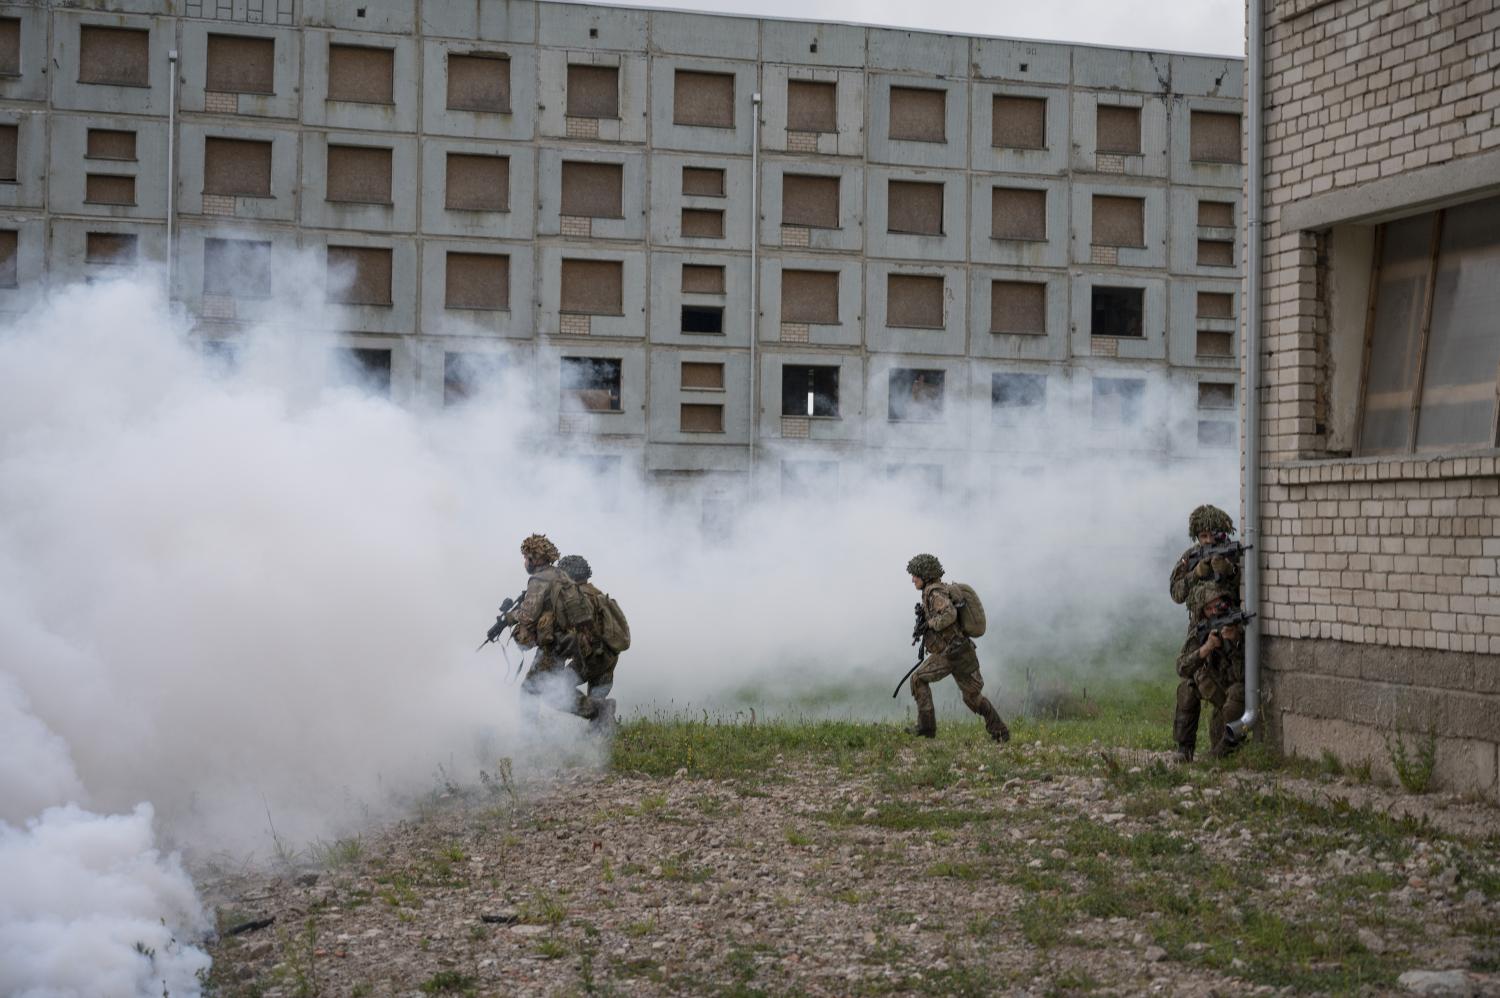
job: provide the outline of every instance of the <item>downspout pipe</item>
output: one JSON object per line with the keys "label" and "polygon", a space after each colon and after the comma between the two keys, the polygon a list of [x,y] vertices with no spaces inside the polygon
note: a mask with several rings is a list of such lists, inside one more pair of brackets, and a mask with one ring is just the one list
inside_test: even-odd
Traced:
{"label": "downspout pipe", "polygon": [[172,297],[174,288],[175,254],[174,230],[176,171],[175,148],[176,126],[176,104],[178,69],[178,51],[174,48],[169,51],[168,56],[170,70],[169,87],[169,118],[167,158],[166,223],[166,295],[169,302]]}
{"label": "downspout pipe", "polygon": [[747,478],[749,497],[753,503],[756,493],[756,451],[759,415],[757,352],[760,278],[758,268],[759,216],[758,195],[760,180],[758,154],[760,139],[762,94],[756,91],[752,96],[753,123],[752,132],[751,218],[750,233],[750,282],[748,326],[749,348],[748,466]]}
{"label": "downspout pipe", "polygon": [[[1241,429],[1242,451],[1244,455],[1243,490],[1243,542],[1256,547],[1245,561],[1243,604],[1245,610],[1259,614],[1262,551],[1259,545],[1261,460],[1260,409],[1262,302],[1263,104],[1263,80],[1264,0],[1247,0],[1247,171],[1245,323],[1244,327],[1245,391]],[[1258,720],[1259,709],[1262,619],[1258,616],[1250,620],[1245,630],[1245,711],[1240,718],[1228,724],[1233,736],[1240,737]]]}

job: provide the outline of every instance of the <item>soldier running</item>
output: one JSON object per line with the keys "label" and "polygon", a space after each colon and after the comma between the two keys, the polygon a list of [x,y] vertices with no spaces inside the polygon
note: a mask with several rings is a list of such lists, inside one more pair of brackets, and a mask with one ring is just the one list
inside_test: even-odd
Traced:
{"label": "soldier running", "polygon": [[912,557],[907,566],[913,585],[922,595],[917,607],[919,620],[925,623],[922,649],[926,656],[910,678],[910,690],[917,707],[917,723],[907,731],[918,736],[932,738],[936,736],[936,718],[930,684],[951,675],[959,687],[965,706],[983,718],[987,732],[997,742],[1008,742],[1010,732],[993,705],[983,694],[983,680],[974,642],[960,628],[959,613],[949,586],[942,582],[944,571],[938,558],[927,552]]}

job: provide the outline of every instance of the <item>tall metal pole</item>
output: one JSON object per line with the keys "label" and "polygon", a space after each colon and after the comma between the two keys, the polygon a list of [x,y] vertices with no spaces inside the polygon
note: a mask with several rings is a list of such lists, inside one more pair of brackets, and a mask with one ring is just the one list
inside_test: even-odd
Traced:
{"label": "tall metal pole", "polygon": [[759,417],[757,351],[760,278],[758,268],[759,217],[758,196],[760,179],[758,157],[762,95],[757,91],[752,95],[753,125],[751,195],[749,321],[749,386],[750,392],[748,417],[749,429],[748,456],[748,492],[752,502],[756,494],[756,451]]}
{"label": "tall metal pole", "polygon": [[170,74],[169,83],[169,122],[166,172],[167,178],[166,206],[166,293],[168,302],[172,297],[174,288],[175,260],[174,228],[176,171],[175,151],[175,130],[178,51],[174,48],[168,52]]}

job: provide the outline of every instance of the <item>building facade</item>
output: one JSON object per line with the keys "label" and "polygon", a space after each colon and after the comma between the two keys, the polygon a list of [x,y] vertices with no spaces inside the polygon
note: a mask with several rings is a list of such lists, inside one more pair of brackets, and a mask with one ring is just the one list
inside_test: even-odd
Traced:
{"label": "building facade", "polygon": [[302,252],[326,287],[340,342],[378,388],[413,406],[454,404],[506,364],[525,364],[559,426],[606,469],[630,462],[658,479],[735,487],[751,468],[767,490],[836,487],[840,464],[879,449],[891,468],[945,488],[970,474],[973,454],[1016,457],[1075,445],[1185,459],[1234,452],[1243,61],[851,26],[510,0],[463,3],[410,0],[89,0],[0,5],[1,309],[23,308],[49,282],[99,278],[167,255],[169,203],[174,297],[199,317],[204,338],[232,344],[236,329],[275,312],[279,252]]}
{"label": "building facade", "polygon": [[1500,794],[1500,419],[1500,86],[1495,69],[1500,12],[1493,0],[1265,0],[1263,266],[1261,467],[1264,654],[1267,724],[1284,749],[1315,758],[1325,750],[1392,776],[1399,746],[1409,760],[1435,749],[1436,784],[1493,798]]}

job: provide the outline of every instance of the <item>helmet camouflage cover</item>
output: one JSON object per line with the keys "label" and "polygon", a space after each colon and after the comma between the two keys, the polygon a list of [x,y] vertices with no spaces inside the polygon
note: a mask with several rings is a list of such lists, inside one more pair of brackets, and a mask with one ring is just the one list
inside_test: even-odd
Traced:
{"label": "helmet camouflage cover", "polygon": [[543,534],[532,534],[521,542],[520,551],[527,562],[534,564],[552,564],[558,559],[559,552],[555,545]]}
{"label": "helmet camouflage cover", "polygon": [[1187,601],[1188,608],[1194,619],[1201,617],[1205,608],[1217,600],[1224,599],[1234,602],[1234,594],[1229,590],[1215,583],[1210,582],[1199,585],[1194,588]]}
{"label": "helmet camouflage cover", "polygon": [[941,578],[944,573],[943,566],[937,557],[929,553],[921,553],[911,558],[908,563],[907,568],[910,575],[929,581]]}
{"label": "helmet camouflage cover", "polygon": [[1204,504],[1194,509],[1189,518],[1189,535],[1196,539],[1201,533],[1233,533],[1235,529],[1232,519],[1226,512],[1212,505]]}
{"label": "helmet camouflage cover", "polygon": [[557,562],[557,567],[577,583],[585,582],[592,576],[591,567],[584,557],[576,555],[570,555],[560,558]]}

